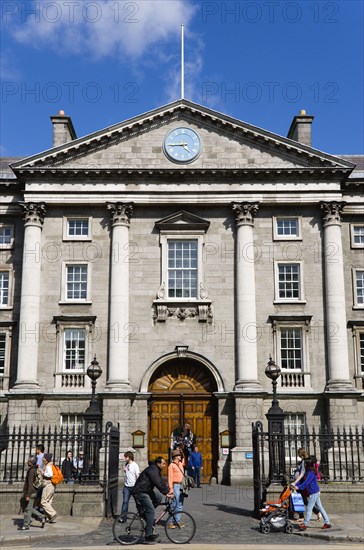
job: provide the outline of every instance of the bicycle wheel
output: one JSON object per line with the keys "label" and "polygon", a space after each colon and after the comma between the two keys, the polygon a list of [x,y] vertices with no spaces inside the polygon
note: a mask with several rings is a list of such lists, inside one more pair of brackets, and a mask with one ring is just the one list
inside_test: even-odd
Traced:
{"label": "bicycle wheel", "polygon": [[135,544],[139,542],[142,538],[144,533],[144,526],[143,522],[140,517],[136,514],[132,513],[127,513],[121,515],[115,519],[112,530],[115,538],[120,544],[129,545]]}
{"label": "bicycle wheel", "polygon": [[171,542],[178,544],[185,544],[191,541],[195,534],[196,528],[196,524],[194,519],[189,513],[182,511],[180,514],[180,522],[177,522],[174,514],[169,515],[168,519],[166,523],[165,528],[166,535]]}

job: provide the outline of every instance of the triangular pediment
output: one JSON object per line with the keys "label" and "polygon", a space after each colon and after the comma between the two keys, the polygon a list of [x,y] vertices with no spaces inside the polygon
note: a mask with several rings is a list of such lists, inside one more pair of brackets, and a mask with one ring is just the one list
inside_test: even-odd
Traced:
{"label": "triangular pediment", "polygon": [[160,220],[155,223],[156,227],[163,231],[164,230],[168,231],[173,230],[198,230],[207,231],[210,224],[210,222],[191,213],[184,210],[182,210]]}
{"label": "triangular pediment", "polygon": [[[171,104],[154,110],[60,146],[25,159],[12,165],[15,172],[64,171],[102,171],[151,171],[155,173],[159,171],[220,170],[272,170],[326,168],[334,168],[349,171],[355,166],[344,159],[327,154],[310,147],[185,100],[180,100]],[[165,155],[163,147],[165,137],[171,130],[182,126],[190,128],[198,134],[201,140],[201,153],[192,164],[174,163]]]}

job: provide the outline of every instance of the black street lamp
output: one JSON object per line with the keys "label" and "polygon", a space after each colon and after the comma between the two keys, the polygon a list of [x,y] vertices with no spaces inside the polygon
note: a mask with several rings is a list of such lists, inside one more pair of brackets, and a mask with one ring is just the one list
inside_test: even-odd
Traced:
{"label": "black street lamp", "polygon": [[84,414],[84,423],[85,451],[84,466],[81,479],[89,483],[98,482],[99,478],[99,452],[102,442],[102,435],[101,431],[102,423],[102,414],[96,396],[96,384],[102,373],[102,370],[95,356],[93,360],[87,369],[87,374],[91,380],[92,393],[90,403]]}
{"label": "black street lamp", "polygon": [[273,394],[272,404],[266,415],[268,422],[269,450],[269,482],[280,482],[283,480],[285,473],[285,452],[284,429],[284,414],[277,399],[277,380],[281,373],[281,369],[273,360],[270,355],[265,372],[266,376],[272,380]]}

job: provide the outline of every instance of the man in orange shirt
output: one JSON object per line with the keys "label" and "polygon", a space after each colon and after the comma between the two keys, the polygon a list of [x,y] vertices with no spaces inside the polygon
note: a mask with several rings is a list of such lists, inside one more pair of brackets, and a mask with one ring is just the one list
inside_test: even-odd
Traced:
{"label": "man in orange shirt", "polygon": [[[169,492],[174,493],[175,499],[173,503],[173,510],[176,514],[176,519],[179,524],[181,518],[180,513],[183,508],[183,504],[184,496],[181,490],[181,484],[184,474],[183,457],[180,450],[176,449],[177,450],[172,451],[172,461],[168,468],[168,480]],[[169,521],[168,528],[172,529],[179,527],[175,524]]]}

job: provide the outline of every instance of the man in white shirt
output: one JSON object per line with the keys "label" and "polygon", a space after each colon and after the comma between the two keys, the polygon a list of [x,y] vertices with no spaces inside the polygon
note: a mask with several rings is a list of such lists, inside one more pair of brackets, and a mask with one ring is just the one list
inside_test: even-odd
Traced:
{"label": "man in white shirt", "polygon": [[128,512],[128,506],[132,490],[140,473],[139,466],[134,460],[134,454],[130,451],[124,452],[125,463],[124,467],[125,479],[123,493],[123,503],[122,505],[121,514]]}

